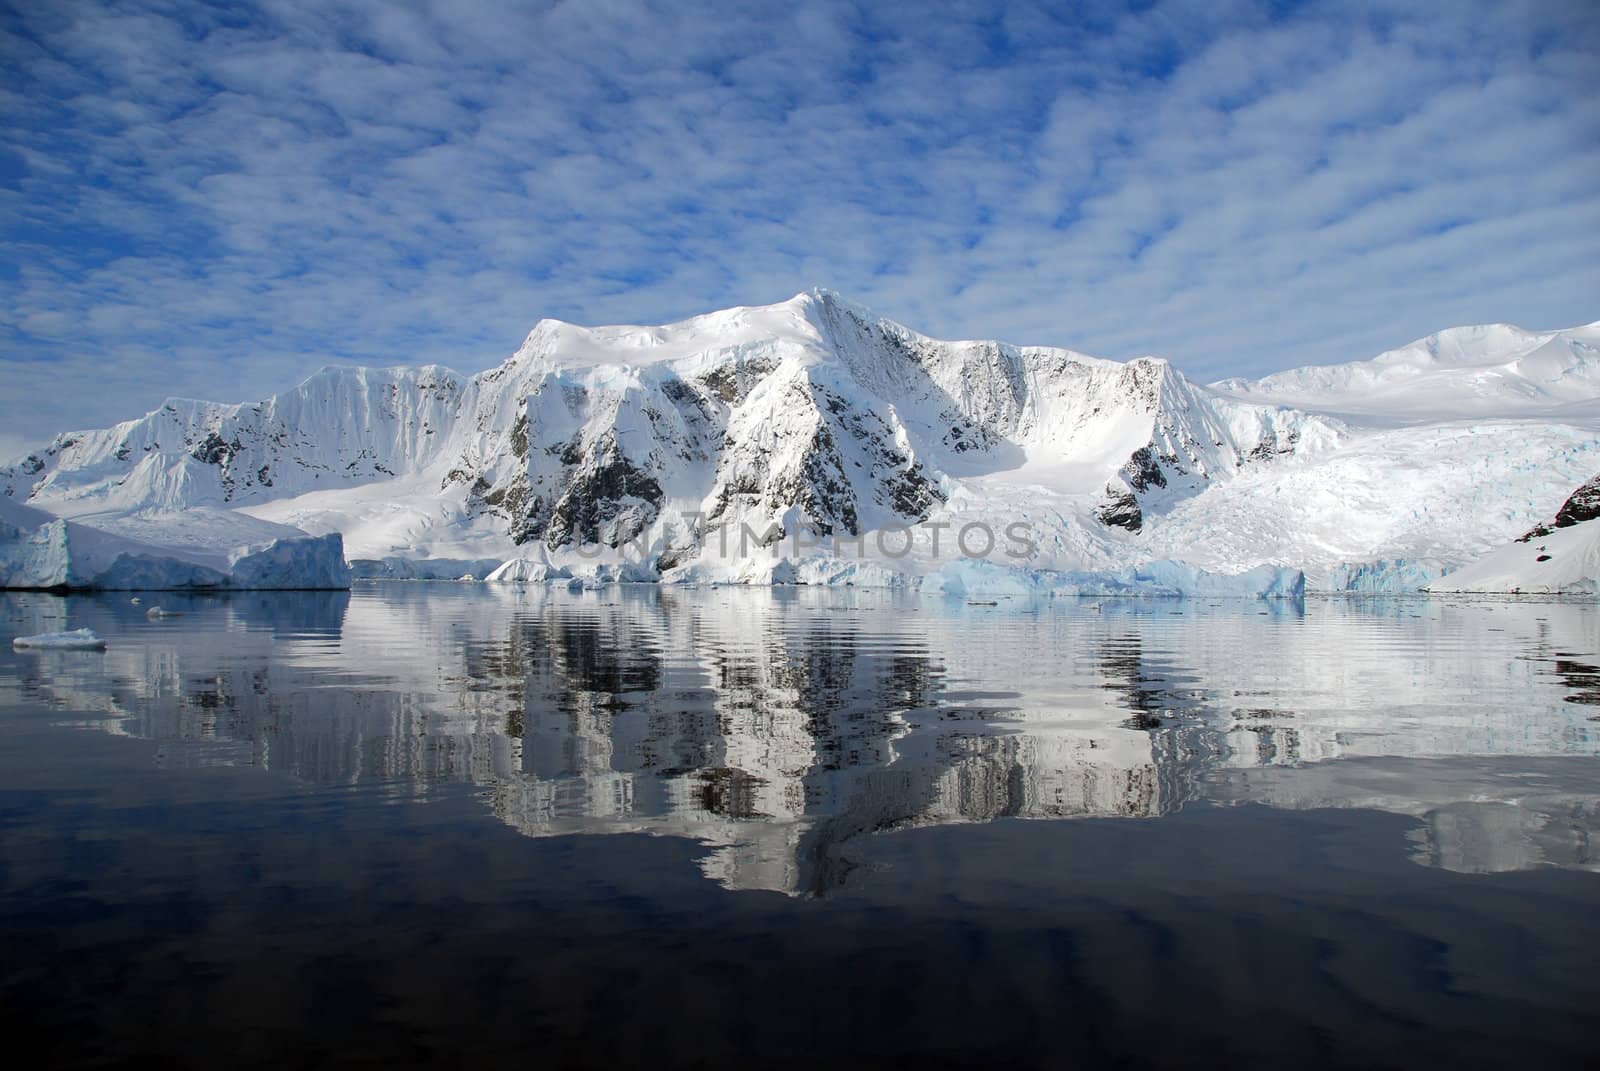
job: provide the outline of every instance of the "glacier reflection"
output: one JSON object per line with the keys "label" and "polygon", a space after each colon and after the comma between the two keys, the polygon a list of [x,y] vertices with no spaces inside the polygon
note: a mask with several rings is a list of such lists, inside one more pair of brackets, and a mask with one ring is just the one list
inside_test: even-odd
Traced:
{"label": "glacier reflection", "polygon": [[1415,816],[1414,859],[1461,872],[1596,864],[1591,842],[1600,822],[1595,773],[1600,770],[1600,609],[1586,605],[1403,601],[1293,603],[1013,601],[984,606],[875,592],[624,588],[578,594],[533,588],[392,584],[336,593],[162,599],[182,615],[153,625],[126,599],[5,595],[0,607],[17,630],[89,624],[112,641],[106,655],[20,655],[5,686],[89,715],[83,724],[155,740],[164,765],[233,764],[276,768],[313,784],[372,783],[417,796],[451,780],[478,785],[497,818],[529,836],[631,832],[691,838],[706,846],[705,874],[729,887],[821,895],[847,879],[852,841],[867,834],[912,826],[1012,818],[1157,817],[1195,801],[1287,807],[1364,807]]}

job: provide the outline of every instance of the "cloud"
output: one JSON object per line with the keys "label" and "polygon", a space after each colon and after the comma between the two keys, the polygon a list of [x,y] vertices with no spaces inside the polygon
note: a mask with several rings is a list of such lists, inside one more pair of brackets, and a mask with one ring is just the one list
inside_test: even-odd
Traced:
{"label": "cloud", "polygon": [[135,416],[174,394],[239,400],[278,391],[325,362],[444,363],[469,371],[494,363],[543,315],[592,323],[660,321],[827,284],[930,334],[1064,345],[1117,358],[1159,352],[1202,379],[1364,356],[1451,324],[1494,321],[1561,327],[1599,317],[1600,253],[1590,239],[1600,221],[1600,114],[1595,108],[1600,21],[1581,4],[1323,4],[1272,15],[1253,4],[1060,5],[940,3],[906,9],[852,3],[665,5],[626,2],[533,4],[264,1],[244,11],[135,3],[35,5],[0,22],[0,233],[0,410],[9,436],[31,438]]}

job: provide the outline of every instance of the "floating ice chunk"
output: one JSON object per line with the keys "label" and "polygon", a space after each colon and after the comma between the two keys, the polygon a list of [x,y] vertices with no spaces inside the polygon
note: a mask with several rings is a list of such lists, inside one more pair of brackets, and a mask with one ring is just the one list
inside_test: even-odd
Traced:
{"label": "floating ice chunk", "polygon": [[70,650],[104,650],[108,644],[87,627],[75,630],[13,638],[12,647],[19,649]]}
{"label": "floating ice chunk", "polygon": [[179,611],[169,611],[159,606],[155,606],[146,611],[147,619],[156,620],[173,617],[181,615]]}
{"label": "floating ice chunk", "polygon": [[298,536],[271,540],[266,543],[236,547],[230,553],[228,587],[255,590],[343,589],[350,587],[350,573],[343,556],[342,536],[335,533],[321,536]]}

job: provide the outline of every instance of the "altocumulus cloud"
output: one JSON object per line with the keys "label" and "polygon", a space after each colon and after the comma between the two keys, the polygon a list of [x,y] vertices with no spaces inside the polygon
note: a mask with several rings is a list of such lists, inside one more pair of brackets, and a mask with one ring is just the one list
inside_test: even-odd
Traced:
{"label": "altocumulus cloud", "polygon": [[274,0],[247,7],[144,0],[104,4],[24,1],[3,15],[0,450],[63,429],[131,417],[175,393],[238,401],[276,391],[325,362],[442,363],[473,371],[507,353],[540,315],[587,322],[660,321],[732,304],[775,301],[811,285],[829,285],[930,333],[1066,345],[1109,356],[1165,354],[1198,379],[1365,356],[1446,325],[1502,319],[1542,328],[1594,320],[1600,303],[1600,20],[1593,5],[1565,2],[1291,4],[643,3],[601,0],[535,5]]}

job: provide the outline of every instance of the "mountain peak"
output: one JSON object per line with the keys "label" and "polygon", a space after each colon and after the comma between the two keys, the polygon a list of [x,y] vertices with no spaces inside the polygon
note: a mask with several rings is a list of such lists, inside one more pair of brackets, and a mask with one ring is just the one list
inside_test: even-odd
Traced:
{"label": "mountain peak", "polygon": [[[826,287],[812,287],[773,304],[729,308],[661,325],[587,326],[543,318],[508,362],[469,378],[440,369],[332,367],[262,402],[228,406],[176,401],[138,421],[68,437],[0,471],[0,491],[71,517],[151,509],[232,508],[318,533],[338,531],[357,555],[485,559],[603,545],[614,556],[646,538],[641,567],[660,576],[693,562],[721,577],[707,550],[707,528],[858,533],[926,521],[1042,524],[1050,548],[1041,568],[1079,570],[1158,555],[1208,568],[1357,561],[1474,546],[1485,534],[1512,536],[1559,503],[1558,495],[1600,466],[1600,356],[1586,330],[1537,334],[1501,324],[1446,330],[1376,360],[1201,388],[1159,356],[1110,362],[1055,348],[934,339],[891,321]],[[1327,488],[1352,486],[1376,504],[1360,524],[1328,526]],[[1239,532],[1217,541],[1215,516],[1226,516]],[[1485,417],[1464,446],[1458,428],[1470,417]],[[1461,465],[1463,451],[1497,468]],[[1371,456],[1402,459],[1372,467]]]}
{"label": "mountain peak", "polygon": [[1561,411],[1576,406],[1594,408],[1600,401],[1600,353],[1588,328],[1535,332],[1505,322],[1445,328],[1367,360],[1292,369],[1252,381],[1233,379],[1214,384],[1215,389],[1244,400],[1340,413],[1384,422],[1474,416],[1499,417]]}
{"label": "mountain peak", "polygon": [[836,307],[860,308],[829,289],[811,288],[781,302],[759,306],[736,306],[660,325],[627,325],[585,326],[554,319],[540,319],[515,355],[515,359],[546,358],[564,366],[585,367],[614,364],[641,365],[668,362],[712,351],[721,351],[763,342],[788,342],[814,346],[820,340],[815,310]]}

